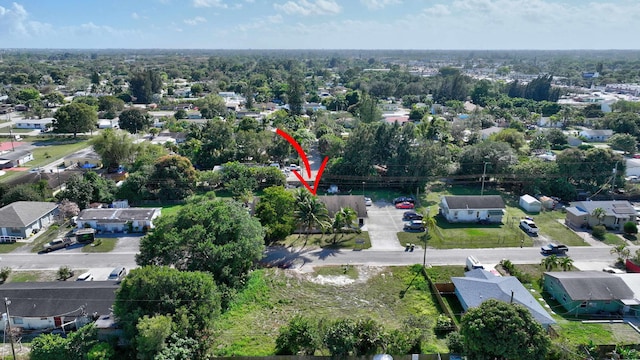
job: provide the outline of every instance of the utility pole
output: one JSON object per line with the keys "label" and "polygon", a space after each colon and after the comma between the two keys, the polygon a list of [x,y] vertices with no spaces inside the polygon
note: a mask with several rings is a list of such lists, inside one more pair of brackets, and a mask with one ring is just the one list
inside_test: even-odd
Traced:
{"label": "utility pole", "polygon": [[482,179],[481,196],[483,196],[484,190],[485,180],[487,164],[489,163],[485,162],[484,161],[483,172]]}
{"label": "utility pole", "polygon": [[10,128],[9,130],[10,134],[10,138],[11,142],[12,151],[15,151],[14,146],[14,137],[12,131],[11,125],[10,124]]}
{"label": "utility pole", "polygon": [[10,342],[13,358],[15,360],[16,358],[15,352],[13,339],[13,335],[10,322],[11,322],[10,317],[8,306],[12,303],[11,302],[8,298],[5,297],[4,300],[7,319],[7,325],[9,334]]}

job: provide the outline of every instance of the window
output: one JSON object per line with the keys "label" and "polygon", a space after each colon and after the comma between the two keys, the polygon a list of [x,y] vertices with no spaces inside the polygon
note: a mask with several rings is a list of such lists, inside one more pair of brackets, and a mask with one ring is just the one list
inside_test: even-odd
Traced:
{"label": "window", "polygon": [[562,301],[566,303],[567,302],[566,297],[566,295],[563,295],[562,297]]}
{"label": "window", "polygon": [[23,318],[21,317],[14,317],[13,320],[14,324],[19,325],[23,324]]}
{"label": "window", "polygon": [[585,308],[587,306],[587,302],[585,301],[583,301],[580,305],[581,308]]}

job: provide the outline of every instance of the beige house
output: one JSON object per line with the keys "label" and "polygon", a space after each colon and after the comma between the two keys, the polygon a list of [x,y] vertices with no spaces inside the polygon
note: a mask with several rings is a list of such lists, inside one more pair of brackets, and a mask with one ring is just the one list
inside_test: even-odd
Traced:
{"label": "beige house", "polygon": [[[625,223],[631,221],[636,222],[636,212],[631,203],[625,200],[616,200],[614,201],[588,201],[574,202],[570,203],[571,206],[566,208],[566,221],[568,225],[576,227],[592,227],[598,225],[603,225],[609,229],[622,231]],[[599,208],[603,210],[601,216],[597,216]]]}

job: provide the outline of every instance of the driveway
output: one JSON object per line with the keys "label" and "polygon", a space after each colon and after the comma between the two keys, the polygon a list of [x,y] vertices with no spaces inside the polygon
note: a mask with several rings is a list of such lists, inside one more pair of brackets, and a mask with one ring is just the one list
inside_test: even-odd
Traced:
{"label": "driveway", "polygon": [[368,231],[372,247],[370,250],[379,250],[383,251],[388,250],[402,250],[405,248],[400,245],[396,234],[403,229],[402,213],[407,210],[396,209],[392,204],[384,201],[375,201],[372,206],[367,207],[368,219],[365,220],[365,226],[364,230]]}

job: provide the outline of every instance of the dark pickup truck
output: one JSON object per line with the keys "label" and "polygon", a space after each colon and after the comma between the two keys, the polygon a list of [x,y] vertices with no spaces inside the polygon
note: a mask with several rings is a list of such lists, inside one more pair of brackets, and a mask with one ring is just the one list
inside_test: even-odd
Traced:
{"label": "dark pickup truck", "polygon": [[567,246],[562,244],[558,245],[554,244],[555,243],[551,243],[540,248],[543,255],[565,255],[568,251],[569,250]]}

